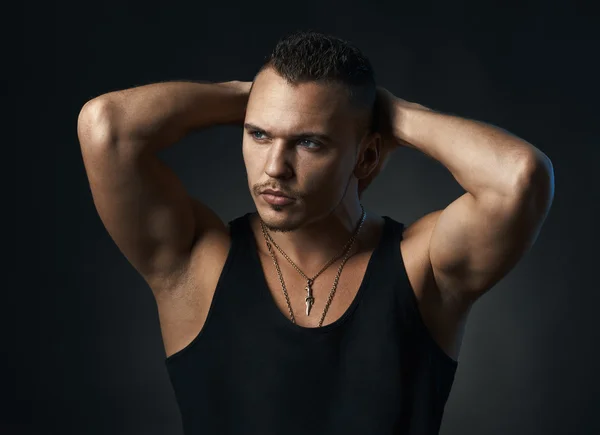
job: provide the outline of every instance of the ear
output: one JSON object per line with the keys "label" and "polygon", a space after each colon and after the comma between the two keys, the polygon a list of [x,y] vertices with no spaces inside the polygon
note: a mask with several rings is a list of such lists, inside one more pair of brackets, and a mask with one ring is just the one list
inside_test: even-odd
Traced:
{"label": "ear", "polygon": [[370,132],[365,135],[365,137],[358,147],[357,162],[354,169],[354,174],[359,181],[367,178],[375,172],[377,172],[381,162],[382,142],[382,138],[380,132]]}
{"label": "ear", "polygon": [[[373,138],[373,142],[366,148],[357,165],[354,173],[358,180],[358,193],[360,198],[363,192],[379,174],[384,168],[389,160],[393,148],[387,146],[382,136],[378,134],[377,138]],[[368,158],[370,153],[378,155],[374,161]]]}

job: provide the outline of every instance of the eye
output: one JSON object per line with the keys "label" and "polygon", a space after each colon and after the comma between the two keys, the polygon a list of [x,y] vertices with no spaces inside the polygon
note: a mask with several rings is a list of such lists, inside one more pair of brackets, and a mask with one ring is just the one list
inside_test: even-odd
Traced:
{"label": "eye", "polygon": [[[301,145],[308,147],[306,148],[317,149],[321,147],[322,146],[318,143],[307,139],[302,139],[300,142]],[[309,146],[306,144],[311,144],[314,146]]]}
{"label": "eye", "polygon": [[260,131],[250,131],[250,134],[254,139],[261,140],[266,138],[264,132]]}

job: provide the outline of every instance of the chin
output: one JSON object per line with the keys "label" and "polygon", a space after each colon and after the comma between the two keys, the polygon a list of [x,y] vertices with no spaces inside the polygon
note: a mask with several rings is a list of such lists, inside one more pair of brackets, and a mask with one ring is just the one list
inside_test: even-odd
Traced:
{"label": "chin", "polygon": [[265,224],[268,230],[274,232],[289,232],[298,229],[302,223],[302,216],[294,212],[290,207],[267,204],[256,208],[257,209],[259,216]]}

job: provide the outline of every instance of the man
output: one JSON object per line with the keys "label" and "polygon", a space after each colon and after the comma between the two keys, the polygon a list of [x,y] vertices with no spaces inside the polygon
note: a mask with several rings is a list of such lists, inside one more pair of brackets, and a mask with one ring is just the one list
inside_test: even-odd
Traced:
{"label": "man", "polygon": [[[472,304],[504,276],[534,242],[553,198],[553,171],[549,159],[532,145],[493,126],[436,112],[401,99],[376,86],[370,64],[360,51],[343,40],[313,32],[298,32],[281,40],[253,82],[202,83],[172,82],[142,86],[97,97],[83,106],[78,122],[78,134],[95,204],[102,220],[118,247],[150,285],[157,302],[169,373],[181,412],[186,434],[437,434],[456,370],[463,329]],[[256,213],[247,213],[226,225],[208,206],[189,197],[175,175],[157,158],[156,152],[179,141],[192,130],[219,124],[243,124],[243,156]],[[467,192],[443,210],[434,211],[405,228],[396,220],[363,209],[359,196],[381,170],[390,152],[400,145],[414,147],[445,165]]]}

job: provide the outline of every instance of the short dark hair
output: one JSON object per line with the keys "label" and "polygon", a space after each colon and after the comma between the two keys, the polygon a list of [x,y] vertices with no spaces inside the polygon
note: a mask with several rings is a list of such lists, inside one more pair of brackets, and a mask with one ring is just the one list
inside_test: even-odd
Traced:
{"label": "short dark hair", "polygon": [[[290,83],[300,83],[313,81],[327,83],[336,83],[344,85],[348,92],[350,99],[358,108],[373,112],[376,95],[376,86],[373,68],[367,57],[355,46],[350,42],[334,36],[309,30],[294,32],[280,39],[266,61],[260,69],[258,73],[267,68],[273,68],[276,72]],[[372,118],[368,121],[372,125]]]}

